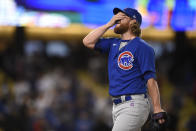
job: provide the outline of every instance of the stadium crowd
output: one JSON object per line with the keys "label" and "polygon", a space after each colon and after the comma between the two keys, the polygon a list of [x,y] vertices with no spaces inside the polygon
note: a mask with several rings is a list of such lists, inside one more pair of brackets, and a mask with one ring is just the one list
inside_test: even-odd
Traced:
{"label": "stadium crowd", "polygon": [[[106,96],[105,98],[97,97],[96,92],[94,92],[89,88],[84,87],[89,83],[84,84],[79,78],[78,71],[83,71],[90,75],[97,82],[103,85],[108,83],[107,76],[107,61],[104,55],[98,55],[89,50],[84,48],[82,44],[75,47],[69,47],[71,52],[65,57],[58,57],[56,56],[50,57],[44,52],[35,52],[30,55],[25,54],[22,48],[20,53],[12,46],[0,53],[0,87],[0,130],[3,131],[79,131],[110,131],[112,127],[112,117],[111,113],[112,103],[110,97]],[[156,59],[157,63],[157,77],[161,92],[162,97],[162,101],[166,110],[170,116],[170,122],[168,126],[170,131],[177,131],[179,126],[180,116],[182,109],[186,102],[185,99],[187,95],[191,95],[191,100],[196,100],[196,81],[194,71],[191,62],[190,64],[191,58],[187,60],[185,56],[182,57],[187,62],[180,66],[173,65],[174,50],[171,51],[171,44],[161,44],[158,48],[157,44],[152,44],[157,55]],[[192,114],[185,124],[187,131],[192,131],[196,130],[196,114]],[[150,131],[150,126],[148,123],[144,126],[143,131]],[[166,91],[166,94],[164,88],[168,89],[168,85],[172,85],[173,92]],[[171,97],[164,97],[171,93]],[[180,75],[184,73],[184,76]],[[179,67],[176,71],[175,69]]]}

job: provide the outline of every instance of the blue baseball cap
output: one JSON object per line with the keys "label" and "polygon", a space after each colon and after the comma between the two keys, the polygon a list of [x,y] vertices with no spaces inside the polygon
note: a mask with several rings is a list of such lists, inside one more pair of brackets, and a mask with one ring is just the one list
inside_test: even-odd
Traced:
{"label": "blue baseball cap", "polygon": [[114,8],[113,10],[113,14],[115,15],[120,12],[123,12],[124,13],[131,18],[134,19],[141,25],[142,21],[142,17],[140,13],[135,9],[131,8],[126,8],[122,10],[118,8]]}

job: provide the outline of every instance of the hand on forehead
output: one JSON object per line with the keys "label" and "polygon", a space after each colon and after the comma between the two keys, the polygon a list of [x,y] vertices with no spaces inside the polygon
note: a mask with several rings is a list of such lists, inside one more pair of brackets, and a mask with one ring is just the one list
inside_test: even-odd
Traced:
{"label": "hand on forehead", "polygon": [[121,12],[120,12],[115,15],[127,16],[125,13]]}
{"label": "hand on forehead", "polygon": [[130,17],[125,14],[126,13],[120,12],[115,15],[121,16],[121,17],[130,19]]}

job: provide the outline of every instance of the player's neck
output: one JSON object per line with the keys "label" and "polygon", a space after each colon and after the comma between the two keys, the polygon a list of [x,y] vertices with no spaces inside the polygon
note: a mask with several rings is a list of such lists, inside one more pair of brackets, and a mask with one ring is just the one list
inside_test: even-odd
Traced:
{"label": "player's neck", "polygon": [[131,32],[126,32],[122,34],[121,35],[121,39],[124,40],[131,40],[135,38],[136,36],[129,33]]}

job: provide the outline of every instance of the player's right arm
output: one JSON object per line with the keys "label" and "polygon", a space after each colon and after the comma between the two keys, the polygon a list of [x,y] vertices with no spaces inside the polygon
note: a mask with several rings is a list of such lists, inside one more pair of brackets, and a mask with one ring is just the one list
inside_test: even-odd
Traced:
{"label": "player's right arm", "polygon": [[95,45],[97,42],[103,35],[106,31],[114,25],[115,25],[116,21],[123,19],[125,16],[121,14],[117,13],[119,14],[113,16],[111,20],[106,24],[102,26],[95,29],[88,34],[83,40],[83,44],[87,47],[93,49],[94,49]]}

